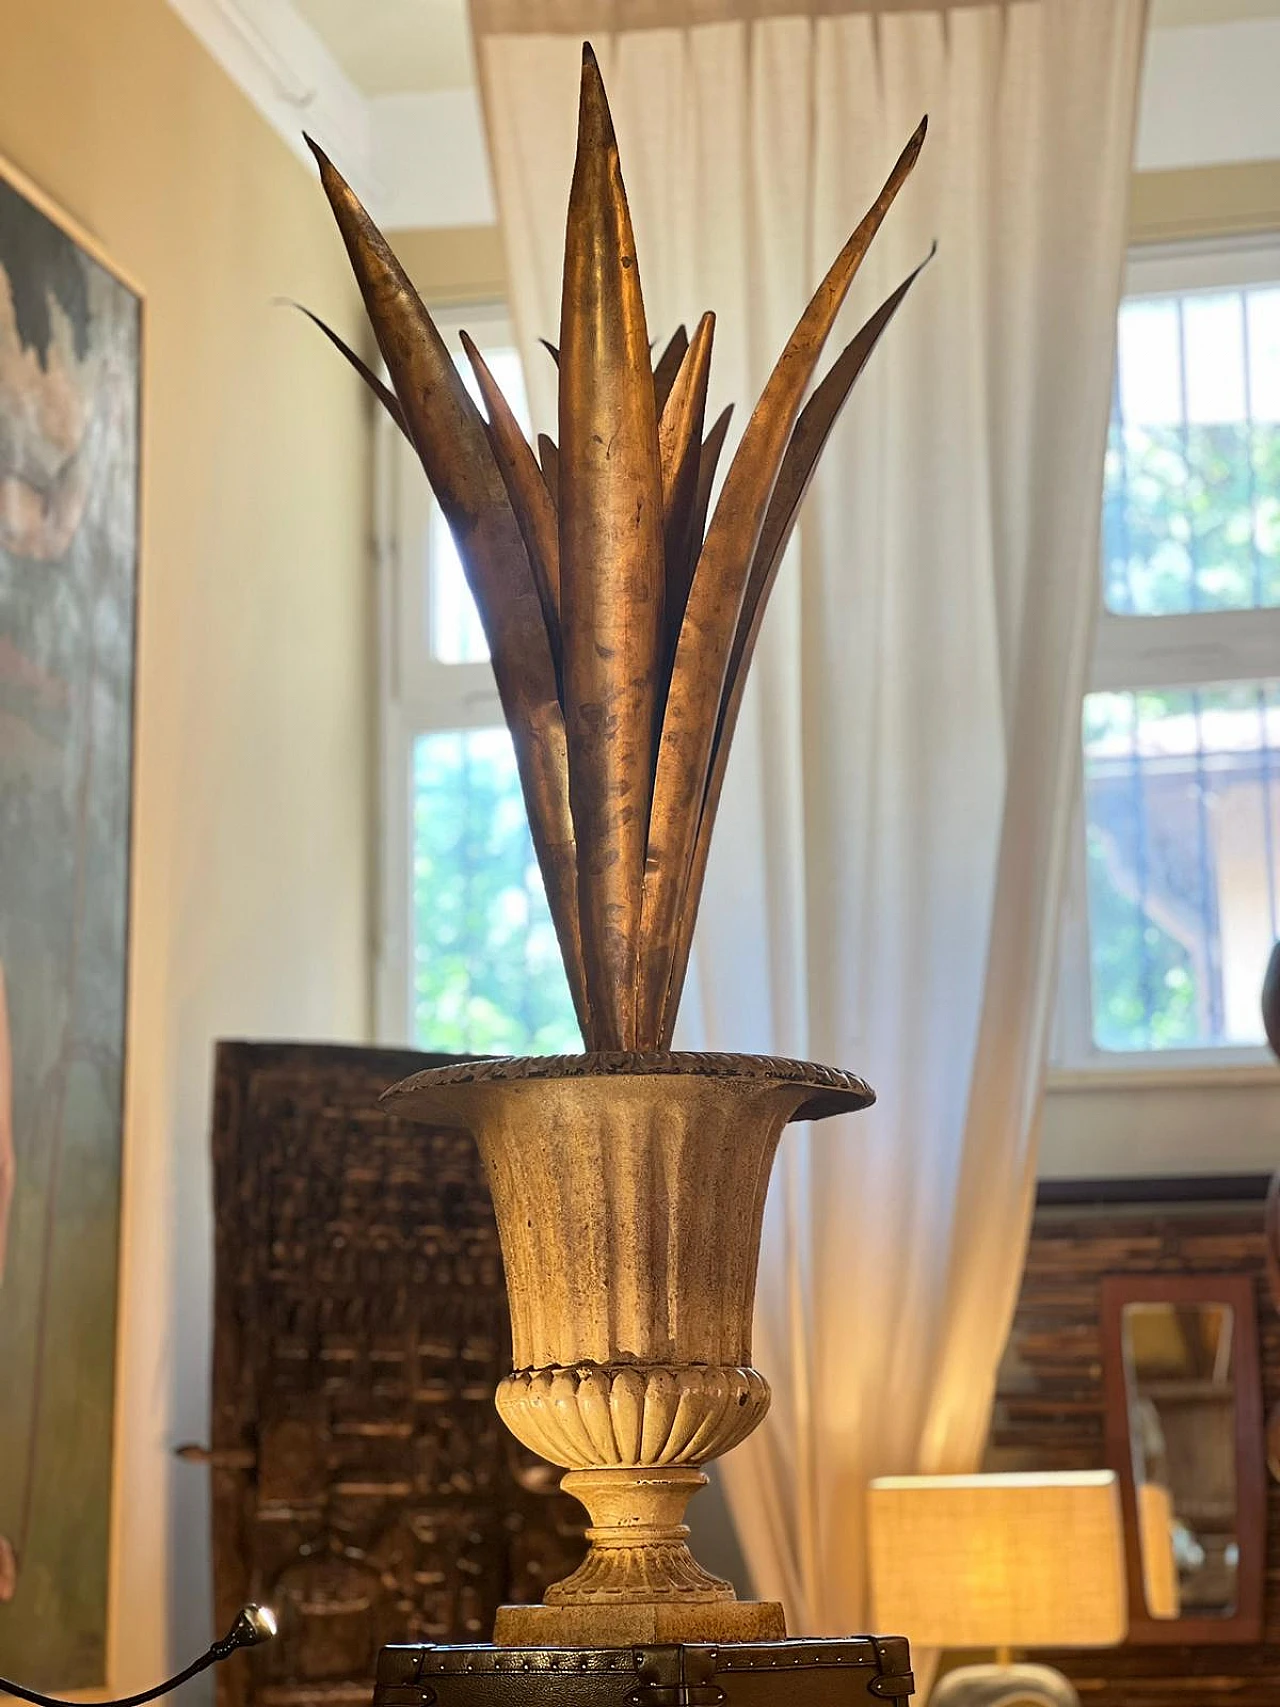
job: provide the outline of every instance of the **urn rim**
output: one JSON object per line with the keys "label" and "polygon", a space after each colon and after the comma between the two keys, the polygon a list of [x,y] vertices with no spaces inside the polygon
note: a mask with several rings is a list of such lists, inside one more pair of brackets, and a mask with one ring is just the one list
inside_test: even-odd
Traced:
{"label": "urn rim", "polygon": [[379,1101],[405,1118],[429,1122],[437,1118],[437,1110],[421,1105],[418,1100],[434,1091],[529,1082],[638,1077],[716,1079],[795,1088],[806,1093],[789,1121],[818,1120],[867,1108],[876,1101],[876,1093],[866,1081],[851,1072],[793,1058],[723,1052],[659,1052],[611,1051],[525,1057],[478,1057],[420,1071],[389,1087]]}

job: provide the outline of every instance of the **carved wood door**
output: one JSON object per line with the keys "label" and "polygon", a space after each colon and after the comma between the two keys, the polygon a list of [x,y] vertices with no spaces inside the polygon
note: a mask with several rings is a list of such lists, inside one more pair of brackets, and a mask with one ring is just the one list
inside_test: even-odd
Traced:
{"label": "carved wood door", "polygon": [[302,1703],[368,1702],[378,1647],[387,1641],[488,1641],[500,1602],[540,1600],[543,1586],[575,1567],[584,1552],[582,1510],[557,1491],[558,1472],[527,1454],[502,1428],[493,1406],[493,1387],[510,1366],[510,1332],[496,1228],[478,1152],[466,1134],[411,1125],[379,1110],[377,1097],[393,1081],[444,1059],[412,1053],[336,1046],[223,1043],[217,1053],[213,1138],[216,1274],[211,1456],[215,1601],[219,1629],[248,1598],[271,1604],[282,1621],[280,1635],[253,1665],[218,1670],[219,1707],[301,1707]]}

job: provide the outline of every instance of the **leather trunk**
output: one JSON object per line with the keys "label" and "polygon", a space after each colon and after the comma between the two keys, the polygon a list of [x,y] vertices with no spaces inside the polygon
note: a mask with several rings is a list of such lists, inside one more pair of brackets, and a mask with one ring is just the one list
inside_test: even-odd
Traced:
{"label": "leather trunk", "polygon": [[594,1649],[422,1645],[385,1647],[379,1659],[373,1707],[785,1707],[857,1707],[863,1703],[904,1700],[914,1692],[906,1639],[863,1637],[707,1646],[694,1644]]}

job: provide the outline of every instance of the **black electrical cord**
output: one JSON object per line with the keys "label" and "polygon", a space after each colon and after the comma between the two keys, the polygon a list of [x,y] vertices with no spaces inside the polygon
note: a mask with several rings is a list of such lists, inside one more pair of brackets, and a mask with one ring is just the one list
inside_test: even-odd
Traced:
{"label": "black electrical cord", "polygon": [[[274,1615],[269,1609],[249,1603],[241,1609],[227,1634],[214,1642],[204,1654],[168,1680],[146,1691],[102,1703],[98,1707],[139,1707],[175,1689],[205,1669],[225,1659],[239,1649],[255,1646],[273,1638],[277,1627]],[[0,1677],[0,1691],[40,1707],[77,1707],[64,1699],[42,1694]]]}

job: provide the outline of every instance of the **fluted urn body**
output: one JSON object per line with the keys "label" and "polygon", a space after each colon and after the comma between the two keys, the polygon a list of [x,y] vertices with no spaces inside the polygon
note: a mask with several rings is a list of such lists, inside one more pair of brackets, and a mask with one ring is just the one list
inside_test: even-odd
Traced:
{"label": "fluted urn body", "polygon": [[775,1639],[783,1634],[780,1608],[737,1603],[731,1586],[701,1569],[688,1549],[683,1508],[706,1479],[698,1466],[734,1447],[758,1425],[769,1405],[769,1385],[751,1364],[752,1313],[765,1198],[774,1155],[785,1124],[867,1106],[874,1093],[854,1076],[790,1060],[724,1055],[594,1055],[469,1063],[422,1073],[392,1089],[386,1099],[398,1113],[472,1131],[484,1158],[498,1222],[511,1312],[514,1369],[498,1388],[497,1407],[508,1428],[532,1450],[569,1471],[562,1485],[588,1508],[590,1551],[575,1574],[547,1590],[545,1607],[503,1609],[497,1640],[610,1644],[637,1641]]}

